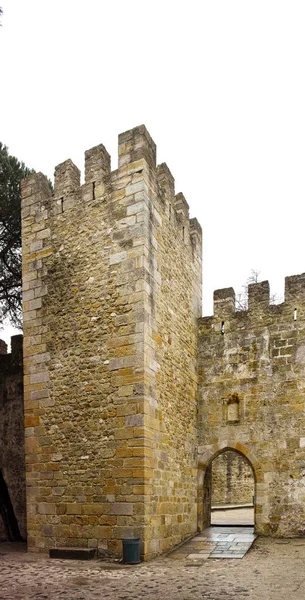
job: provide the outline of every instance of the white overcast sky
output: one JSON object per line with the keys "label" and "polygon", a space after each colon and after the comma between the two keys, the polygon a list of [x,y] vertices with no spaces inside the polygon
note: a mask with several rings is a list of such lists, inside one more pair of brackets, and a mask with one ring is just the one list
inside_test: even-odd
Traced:
{"label": "white overcast sky", "polygon": [[1,119],[0,140],[8,146],[10,152],[31,167],[52,177],[55,165],[70,157],[83,170],[83,151],[102,142],[111,154],[113,170],[117,165],[117,134],[144,122],[157,145],[159,162],[167,162],[176,180],[176,192],[182,191],[190,206],[191,216],[196,216],[203,228],[203,315],[212,314],[213,289],[231,286],[238,292],[252,268],[259,270],[261,279],[269,279],[273,293],[283,294],[284,276],[305,272],[304,235],[305,153],[305,0],[190,0],[186,1],[174,0],[0,0],[4,12],[0,32],[0,111]]}

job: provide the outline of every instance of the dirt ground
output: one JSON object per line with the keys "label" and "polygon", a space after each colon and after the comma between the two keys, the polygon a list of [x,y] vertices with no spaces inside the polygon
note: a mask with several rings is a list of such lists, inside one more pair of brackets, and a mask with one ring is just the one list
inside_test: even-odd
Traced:
{"label": "dirt ground", "polygon": [[4,544],[0,546],[0,600],[127,600],[143,598],[146,600],[167,599],[195,600],[199,599],[222,600],[305,600],[305,539],[278,540],[259,537],[244,559],[209,559],[199,566],[189,566],[186,558],[178,560],[169,554],[152,561],[135,566],[122,565],[117,563],[107,563],[100,560],[88,561],[69,561],[50,559],[40,555],[29,554],[22,552],[8,552],[8,547]]}

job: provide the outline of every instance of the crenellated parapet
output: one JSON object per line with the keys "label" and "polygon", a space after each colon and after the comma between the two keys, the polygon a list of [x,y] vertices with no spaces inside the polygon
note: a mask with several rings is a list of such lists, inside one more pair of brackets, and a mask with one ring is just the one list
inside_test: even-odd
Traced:
{"label": "crenellated parapet", "polygon": [[248,301],[246,310],[240,310],[236,305],[236,299],[233,287],[220,289],[214,291],[214,316],[210,317],[203,317],[200,321],[203,327],[210,327],[216,331],[223,333],[236,327],[245,327],[250,324],[270,323],[275,319],[284,319],[289,322],[293,323],[301,319],[305,318],[305,274],[290,276],[285,278],[285,294],[284,301],[280,304],[272,304],[270,301],[270,289],[269,282],[265,281],[248,285]]}
{"label": "crenellated parapet", "polygon": [[189,218],[189,206],[183,194],[182,193],[178,193],[175,197],[174,203],[177,215],[180,217],[181,221],[188,220]]}
{"label": "crenellated parapet", "polygon": [[54,195],[55,197],[59,196],[68,197],[78,191],[80,187],[80,170],[75,166],[73,162],[69,159],[60,164],[55,168],[54,179]]}
{"label": "crenellated parapet", "polygon": [[225,288],[214,291],[214,314],[215,318],[221,318],[221,319],[225,316],[231,316],[235,311],[235,293],[233,288]]}
{"label": "crenellated parapet", "polygon": [[0,339],[0,355],[6,355],[7,353],[7,345],[5,341]]}
{"label": "crenellated parapet", "polygon": [[0,365],[2,373],[8,369],[10,369],[17,365],[22,368],[23,340],[23,335],[16,335],[11,337],[11,352],[7,353],[8,347],[5,341],[0,339]]}
{"label": "crenellated parapet", "polygon": [[[21,183],[23,215],[30,213],[27,200],[30,195],[32,206],[40,200],[47,212],[47,217],[51,219],[57,218],[64,219],[70,209],[80,208],[93,202],[104,201],[112,192],[116,192],[119,200],[119,192],[125,184],[130,183],[129,192],[133,193],[138,191],[144,193],[147,187],[153,187],[161,203],[160,210],[172,225],[177,228],[177,232],[186,243],[194,241],[194,220],[190,220],[188,203],[182,193],[175,194],[175,181],[166,163],[156,166],[156,146],[145,126],[142,125],[118,135],[118,169],[111,172],[111,158],[103,144],[93,147],[85,152],[85,183],[81,186],[81,173],[77,166],[69,159],[56,166],[54,176],[54,191],[52,195],[48,179],[41,173],[31,175]],[[196,240],[201,242],[202,232],[197,221],[196,230]],[[144,179],[145,184],[140,190],[139,179]],[[135,202],[141,197],[135,193]],[[67,218],[73,218],[70,213]]]}
{"label": "crenellated parapet", "polygon": [[285,278],[285,302],[291,305],[295,305],[296,307],[301,303],[305,303],[305,273],[298,275],[289,276]]}
{"label": "crenellated parapet", "polygon": [[172,200],[175,196],[175,181],[173,176],[171,172],[166,163],[161,163],[157,168],[157,175],[158,181],[162,195]]}
{"label": "crenellated parapet", "polygon": [[196,218],[189,218],[189,206],[182,192],[175,194],[175,181],[173,176],[166,163],[163,163],[157,167],[157,174],[158,188],[160,196],[163,200],[164,204],[164,211],[169,223],[177,228],[179,233],[185,241],[189,238],[194,247],[199,243],[201,246],[202,238],[202,229]]}
{"label": "crenellated parapet", "polygon": [[[1,398],[1,394],[5,394],[4,390],[9,381],[10,377],[16,377],[16,381],[14,383],[22,381],[23,353],[23,335],[17,335],[11,336],[11,350],[8,354],[8,347],[5,341],[0,339],[0,405],[3,399],[3,395]],[[22,427],[22,421],[18,424]],[[0,453],[0,464],[1,462],[1,451]],[[21,398],[20,402],[22,402],[22,393]],[[1,413],[1,406],[0,408],[0,415]],[[23,406],[21,406],[22,410]]]}
{"label": "crenellated parapet", "polygon": [[141,125],[125,132],[120,134],[118,139],[119,145],[119,156],[118,163],[119,169],[129,164],[137,161],[143,159],[147,162],[148,166],[154,169],[156,166],[156,146],[145,126]]}

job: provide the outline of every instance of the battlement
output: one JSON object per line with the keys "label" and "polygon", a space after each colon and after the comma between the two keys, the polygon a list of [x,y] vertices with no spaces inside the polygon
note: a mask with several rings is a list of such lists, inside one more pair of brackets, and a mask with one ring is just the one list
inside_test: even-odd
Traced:
{"label": "battlement", "polygon": [[157,168],[157,176],[159,184],[162,194],[168,197],[173,198],[175,197],[175,180],[171,172],[166,163],[161,163]]}
{"label": "battlement", "polygon": [[119,143],[119,169],[124,166],[142,159],[145,159],[149,166],[155,169],[156,165],[156,146],[145,126],[141,125],[125,132],[120,134],[118,139]]}
{"label": "battlement", "polygon": [[305,273],[299,275],[289,276],[285,278],[285,302],[293,303],[297,305],[300,301],[303,302],[305,301]]}
{"label": "battlement", "polygon": [[0,339],[0,364],[1,370],[5,372],[10,369],[15,365],[22,365],[23,345],[23,334],[17,335],[11,337],[11,351],[9,354],[7,351],[8,347],[5,341]]}
{"label": "battlement", "polygon": [[248,285],[248,306],[247,310],[241,310],[236,308],[235,297],[235,292],[232,287],[220,289],[214,291],[214,315],[210,317],[204,317],[200,320],[204,326],[210,325],[215,328],[215,322],[219,322],[215,329],[224,332],[227,330],[228,323],[238,320],[240,324],[250,320],[255,321],[259,321],[263,318],[273,317],[282,315],[293,322],[305,317],[305,273],[297,275],[285,277],[285,300],[280,304],[274,304],[270,303],[270,289],[269,282],[265,281]]}
{"label": "battlement", "polygon": [[0,355],[6,355],[7,353],[7,345],[5,341],[1,339],[0,340]]}
{"label": "battlement", "polygon": [[[40,204],[40,212],[47,211],[42,218],[64,218],[69,210],[80,205],[106,201],[114,191],[120,201],[120,190],[125,186],[128,194],[134,194],[134,202],[145,199],[145,192],[149,187],[155,189],[162,205],[161,210],[172,225],[176,225],[184,241],[190,240],[192,244],[201,239],[201,229],[198,223],[189,219],[189,206],[182,193],[175,194],[175,180],[168,167],[165,163],[157,166],[156,159],[156,146],[145,126],[141,125],[118,135],[118,169],[111,172],[111,158],[103,144],[93,147],[85,152],[85,183],[81,186],[81,173],[77,166],[69,159],[56,166],[54,177],[54,192],[52,196],[48,179],[42,173],[32,174],[22,182],[21,187],[23,216],[34,215],[35,211],[33,205]],[[139,183],[143,179],[143,186]]]}

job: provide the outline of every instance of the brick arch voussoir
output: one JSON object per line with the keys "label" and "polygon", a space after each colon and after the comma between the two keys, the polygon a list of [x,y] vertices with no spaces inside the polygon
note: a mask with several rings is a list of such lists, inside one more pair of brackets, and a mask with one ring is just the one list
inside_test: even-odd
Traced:
{"label": "brick arch voussoir", "polygon": [[209,465],[210,465],[216,456],[228,450],[232,450],[237,452],[244,456],[249,462],[253,470],[255,476],[256,482],[263,482],[264,474],[262,466],[252,449],[251,450],[245,445],[235,440],[230,440],[228,439],[210,446],[209,449],[198,457],[198,468],[200,473],[202,474],[200,478],[201,479]]}

